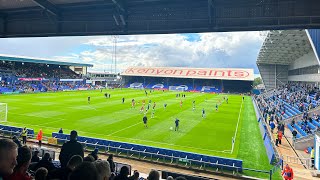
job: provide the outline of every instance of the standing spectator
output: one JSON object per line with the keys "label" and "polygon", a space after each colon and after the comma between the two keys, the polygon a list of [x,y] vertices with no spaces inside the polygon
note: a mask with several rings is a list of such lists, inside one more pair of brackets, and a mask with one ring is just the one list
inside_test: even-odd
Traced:
{"label": "standing spectator", "polygon": [[288,164],[286,164],[286,165],[282,172],[282,176],[283,176],[285,180],[292,180],[293,178],[293,171],[291,167],[290,168]]}
{"label": "standing spectator", "polygon": [[66,167],[66,166],[68,162],[74,154],[75,155],[79,155],[83,158],[84,157],[84,153],[82,145],[78,142],[77,141],[77,131],[72,130],[70,134],[70,141],[67,142],[63,144],[59,157],[60,163],[61,161],[61,166],[62,168]]}
{"label": "standing spectator", "polygon": [[115,164],[113,160],[113,154],[110,154],[108,157],[107,161],[108,161],[110,166],[111,172],[115,172]]}
{"label": "standing spectator", "polygon": [[47,179],[48,171],[46,168],[42,167],[38,169],[35,173],[35,180],[46,180]]}
{"label": "standing spectator", "polygon": [[95,159],[93,160],[98,160],[98,150],[100,149],[96,148],[95,148],[93,152],[90,153],[90,155]]}
{"label": "standing spectator", "polygon": [[58,133],[63,134],[63,131],[61,127]]}
{"label": "standing spectator", "polygon": [[159,180],[160,179],[160,175],[158,171],[154,170],[151,170],[147,179],[150,180]]}
{"label": "standing spectator", "polygon": [[12,137],[13,142],[15,142],[17,144],[18,148],[22,147],[20,140],[15,136]]}
{"label": "standing spectator", "polygon": [[128,175],[129,177],[129,168],[126,166],[122,166],[120,170],[119,176],[118,174],[114,179],[115,180],[129,180]]}
{"label": "standing spectator", "polygon": [[270,123],[271,132],[272,134],[275,128],[275,125],[273,121]]}
{"label": "standing spectator", "polygon": [[26,128],[27,127],[24,127],[21,133],[22,138],[23,140],[23,144],[26,145],[27,138],[27,134],[28,132]]}
{"label": "standing spectator", "polygon": [[281,146],[282,135],[283,137],[282,131],[278,131],[278,142]]}
{"label": "standing spectator", "polygon": [[38,163],[36,166],[35,170],[36,168],[36,170],[42,167],[46,168],[49,172],[55,169],[55,167],[51,161],[50,160],[50,155],[49,153],[45,153],[43,157]]}
{"label": "standing spectator", "polygon": [[14,167],[14,172],[9,176],[3,179],[6,180],[32,180],[32,178],[27,172],[29,166],[31,162],[31,149],[26,146],[24,146],[19,148],[18,149],[17,164],[15,168]]}
{"label": "standing spectator", "polygon": [[278,148],[278,133],[274,133],[275,144]]}
{"label": "standing spectator", "polygon": [[17,164],[17,160],[16,160],[18,153],[17,145],[12,140],[6,139],[0,139],[0,179],[1,179],[5,176],[12,174],[14,169]]}
{"label": "standing spectator", "polygon": [[41,149],[43,135],[42,129],[40,129],[37,135],[37,138],[36,139],[38,140],[38,144]]}
{"label": "standing spectator", "polygon": [[297,134],[297,131],[295,129],[292,131],[293,141],[294,142],[295,142]]}
{"label": "standing spectator", "polygon": [[93,163],[95,166],[98,172],[98,179],[96,180],[108,180],[111,176],[110,166],[108,162],[103,160],[98,160]]}
{"label": "standing spectator", "polygon": [[315,153],[314,148],[313,146],[310,153],[311,163],[311,168],[314,168],[314,163]]}
{"label": "standing spectator", "polygon": [[40,160],[39,156],[38,158],[39,152],[37,149],[34,153],[34,155],[32,157],[31,162],[39,162]]}

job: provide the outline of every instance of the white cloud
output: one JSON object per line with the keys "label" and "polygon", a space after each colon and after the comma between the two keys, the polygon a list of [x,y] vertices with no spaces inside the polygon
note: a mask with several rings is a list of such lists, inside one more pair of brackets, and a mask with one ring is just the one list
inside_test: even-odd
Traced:
{"label": "white cloud", "polygon": [[[234,32],[230,33],[212,33],[192,34],[199,37],[198,41],[188,42],[188,35],[174,34],[152,35],[119,36],[117,40],[117,53],[118,71],[124,69],[129,66],[172,66],[195,67],[237,67],[254,68],[258,73],[255,63],[259,49],[262,43],[262,39],[259,35],[259,32]],[[9,39],[1,39],[0,44],[1,48],[0,53],[19,55],[34,56],[48,58],[52,58],[63,61],[81,62],[94,64],[92,70],[97,71],[110,70],[113,54],[114,36],[92,36],[90,37],[73,37],[51,38],[35,38]],[[80,48],[80,46],[85,46],[85,48]]]}

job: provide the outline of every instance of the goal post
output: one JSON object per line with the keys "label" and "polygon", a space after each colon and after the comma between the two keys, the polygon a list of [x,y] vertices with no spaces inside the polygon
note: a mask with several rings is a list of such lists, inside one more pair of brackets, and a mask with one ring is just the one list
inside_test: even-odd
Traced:
{"label": "goal post", "polygon": [[4,122],[7,121],[8,107],[7,103],[0,103],[0,122]]}

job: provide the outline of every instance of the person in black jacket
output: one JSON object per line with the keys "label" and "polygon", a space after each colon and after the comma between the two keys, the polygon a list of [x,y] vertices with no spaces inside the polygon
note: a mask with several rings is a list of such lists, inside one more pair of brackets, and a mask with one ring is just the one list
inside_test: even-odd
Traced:
{"label": "person in black jacket", "polygon": [[39,151],[35,151],[32,157],[31,162],[39,162],[40,160],[39,156],[38,158]]}
{"label": "person in black jacket", "polygon": [[56,169],[52,162],[50,160],[50,155],[49,153],[45,153],[43,157],[37,164],[35,169],[37,170],[38,169],[42,167],[46,168],[49,172],[55,169]]}
{"label": "person in black jacket", "polygon": [[115,164],[113,160],[113,154],[110,154],[107,160],[109,162],[110,166],[110,168],[111,172],[115,172]]}
{"label": "person in black jacket", "polygon": [[81,143],[77,142],[77,131],[72,130],[70,134],[70,141],[67,142],[63,144],[59,157],[59,158],[61,165],[62,168],[66,167],[66,166],[68,162],[71,158],[71,157],[75,155],[80,155],[83,159],[84,155],[84,151],[82,146]]}

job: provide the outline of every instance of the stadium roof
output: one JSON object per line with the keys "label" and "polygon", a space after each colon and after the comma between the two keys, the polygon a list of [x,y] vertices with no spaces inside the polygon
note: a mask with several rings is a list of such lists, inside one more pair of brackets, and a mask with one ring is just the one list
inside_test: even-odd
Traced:
{"label": "stadium roof", "polygon": [[125,76],[129,76],[152,77],[169,77],[176,78],[209,79],[235,80],[254,81],[254,76],[253,69],[226,68],[198,68],[178,67],[129,67],[120,75]]}
{"label": "stadium roof", "polygon": [[206,32],[229,31],[248,31],[284,29],[293,29],[320,28],[320,0],[0,0],[0,37],[22,37],[45,36],[67,36],[90,35],[150,34],[165,33],[191,33]]}
{"label": "stadium roof", "polygon": [[271,64],[288,65],[300,57],[310,52],[312,49],[309,37],[308,38],[307,30],[286,30],[284,31],[278,30],[274,31],[270,31],[267,36],[260,50],[257,61],[257,64]]}
{"label": "stadium roof", "polygon": [[0,61],[4,61],[19,62],[37,63],[42,64],[49,64],[58,65],[75,66],[80,66],[93,67],[93,65],[91,64],[76,63],[68,62],[57,61],[46,59],[35,58],[31,57],[17,56],[4,55],[0,54]]}

